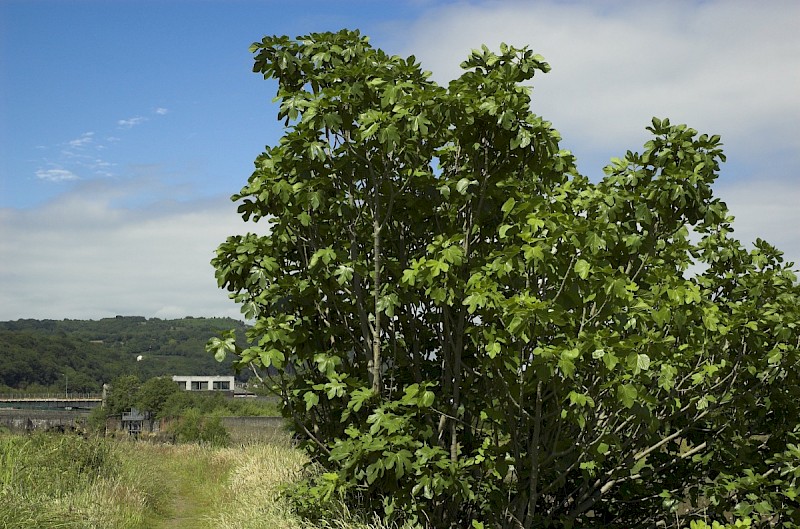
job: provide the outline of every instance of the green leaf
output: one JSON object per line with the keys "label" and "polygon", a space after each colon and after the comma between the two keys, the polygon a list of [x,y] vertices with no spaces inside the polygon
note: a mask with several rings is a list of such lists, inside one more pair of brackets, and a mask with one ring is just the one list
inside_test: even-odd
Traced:
{"label": "green leaf", "polygon": [[592,253],[596,253],[600,250],[606,248],[606,241],[598,234],[594,232],[589,232],[586,236],[586,242],[588,246]]}
{"label": "green leaf", "polygon": [[719,321],[718,317],[714,314],[710,312],[705,312],[702,317],[703,323],[706,329],[713,332],[717,330]]}
{"label": "green leaf", "polygon": [[575,371],[575,367],[574,363],[568,360],[560,359],[558,363],[559,367],[563,373],[567,378],[574,378]]}
{"label": "green leaf", "polygon": [[590,264],[586,260],[582,259],[578,259],[575,265],[575,270],[581,279],[586,279],[588,276],[591,269]]}
{"label": "green leaf", "polygon": [[650,357],[646,354],[638,354],[637,357],[636,364],[637,368],[643,371],[647,371],[650,366]]}
{"label": "green leaf", "polygon": [[455,266],[460,266],[463,261],[463,251],[460,246],[452,245],[442,250],[442,256],[443,260]]}
{"label": "green leaf", "polygon": [[303,398],[306,404],[306,411],[309,411],[315,406],[319,403],[319,396],[315,393],[309,391],[304,394]]}
{"label": "green leaf", "polygon": [[337,282],[340,285],[348,284],[352,281],[354,270],[351,266],[343,265],[339,265],[334,272]]}
{"label": "green leaf", "polygon": [[543,249],[539,246],[531,246],[527,245],[523,247],[523,255],[526,261],[536,261],[541,262],[544,258],[544,253]]}
{"label": "green leaf", "polygon": [[608,370],[613,370],[616,365],[618,365],[619,361],[618,357],[612,353],[607,353],[602,356],[602,359]]}
{"label": "green leaf", "polygon": [[213,353],[216,361],[219,362],[223,362],[228,354],[237,354],[236,335],[233,330],[222,332],[222,338],[213,337],[206,343],[206,350]]}
{"label": "green leaf", "polygon": [[576,391],[571,391],[568,396],[571,404],[581,407],[585,406],[587,402],[587,397],[580,393],[574,392]]}
{"label": "green leaf", "polygon": [[456,191],[460,194],[465,195],[470,185],[475,185],[479,182],[477,180],[473,180],[466,178],[462,178],[457,182],[456,187]]}
{"label": "green leaf", "polygon": [[544,220],[540,218],[533,214],[529,214],[526,220],[527,225],[531,226],[532,232],[536,233],[545,226]]}
{"label": "green leaf", "polygon": [[630,384],[625,384],[617,387],[617,395],[620,402],[627,408],[631,408],[635,403],[638,393],[636,387]]}
{"label": "green leaf", "polygon": [[336,255],[335,251],[331,248],[322,248],[313,253],[309,263],[309,268],[314,268],[321,261],[325,265],[329,264],[336,259]]}
{"label": "green leaf", "polygon": [[403,271],[401,282],[402,283],[414,286],[417,274],[417,270],[411,269],[407,269]]}

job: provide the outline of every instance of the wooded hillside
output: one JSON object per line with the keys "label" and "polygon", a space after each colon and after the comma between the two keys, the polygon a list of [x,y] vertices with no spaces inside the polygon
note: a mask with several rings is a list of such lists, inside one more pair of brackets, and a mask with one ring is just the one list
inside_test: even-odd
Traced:
{"label": "wooded hillside", "polygon": [[245,330],[242,322],[228,318],[187,318],[176,320],[149,319],[135,316],[118,316],[99,320],[20,320],[0,323],[0,388],[33,389],[57,388],[63,392],[66,386],[71,391],[99,391],[103,383],[121,375],[134,374],[142,378],[179,374],[231,374],[230,362],[217,363],[205,350],[205,343],[221,331],[233,328]]}

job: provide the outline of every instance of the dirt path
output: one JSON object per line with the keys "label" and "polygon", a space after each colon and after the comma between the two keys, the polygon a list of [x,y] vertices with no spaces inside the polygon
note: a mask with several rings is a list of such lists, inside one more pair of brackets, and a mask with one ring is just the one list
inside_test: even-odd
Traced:
{"label": "dirt path", "polygon": [[199,451],[191,457],[181,457],[176,453],[166,453],[161,467],[165,484],[171,489],[171,501],[164,513],[150,520],[148,526],[154,529],[199,529],[210,527],[209,516],[213,514],[215,505],[223,495],[229,468],[222,460],[213,457],[210,451]]}

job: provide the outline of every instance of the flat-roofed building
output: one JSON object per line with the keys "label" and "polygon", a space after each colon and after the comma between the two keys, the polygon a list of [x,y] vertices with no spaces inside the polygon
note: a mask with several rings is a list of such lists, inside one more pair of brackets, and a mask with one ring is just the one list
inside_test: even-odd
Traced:
{"label": "flat-roofed building", "polygon": [[172,376],[172,380],[176,382],[181,389],[189,391],[234,391],[234,376]]}

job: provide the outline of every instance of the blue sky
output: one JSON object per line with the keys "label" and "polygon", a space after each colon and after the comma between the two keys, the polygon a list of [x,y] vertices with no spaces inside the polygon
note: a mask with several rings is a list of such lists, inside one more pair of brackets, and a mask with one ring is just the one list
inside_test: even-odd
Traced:
{"label": "blue sky", "polygon": [[281,135],[272,102],[275,86],[252,73],[248,44],[266,35],[358,28],[391,54],[416,55],[440,83],[458,75],[458,65],[471,48],[505,42],[531,46],[551,63],[554,71],[536,81],[533,110],[553,121],[586,174],[597,175],[609,157],[638,149],[646,139],[644,128],[654,114],[723,137],[729,159],[716,188],[736,217],[736,232],[745,243],[760,235],[784,250],[791,260],[800,262],[800,31],[800,2],[778,1],[629,2],[404,1],[281,2],[275,1],[76,1],[0,0],[0,320],[27,318],[96,318],[124,314],[162,317],[238,315],[238,308],[217,288],[209,262],[215,248],[227,235],[255,228],[242,224],[228,198],[244,184],[257,154]]}

